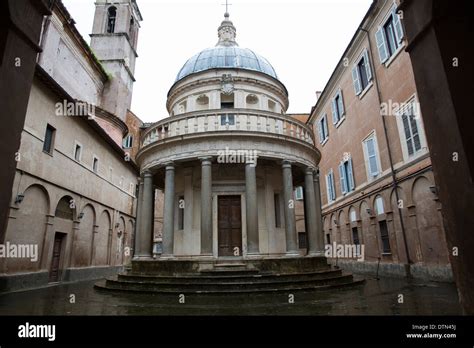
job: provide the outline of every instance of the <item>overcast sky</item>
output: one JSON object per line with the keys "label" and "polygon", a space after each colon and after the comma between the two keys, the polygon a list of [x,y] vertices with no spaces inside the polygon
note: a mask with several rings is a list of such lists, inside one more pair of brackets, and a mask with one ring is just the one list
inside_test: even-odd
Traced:
{"label": "overcast sky", "polygon": [[[308,113],[315,102],[315,92],[323,89],[336,65],[370,5],[371,0],[230,0],[230,17],[237,29],[237,41],[240,47],[249,48],[268,59],[275,69],[279,78],[288,88],[290,101],[288,113]],[[168,90],[174,82],[178,72],[188,58],[205,48],[214,46],[217,41],[217,29],[223,18],[225,0],[137,0],[144,19],[141,26],[138,42],[138,51],[132,109],[144,122],[153,122],[168,116],[165,105]],[[95,7],[94,0],[63,0],[74,19],[79,30],[89,43]]]}

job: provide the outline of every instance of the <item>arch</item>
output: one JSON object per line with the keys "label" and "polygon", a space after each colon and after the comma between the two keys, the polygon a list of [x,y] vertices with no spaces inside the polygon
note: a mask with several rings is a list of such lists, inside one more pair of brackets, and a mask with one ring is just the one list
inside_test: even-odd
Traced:
{"label": "arch", "polygon": [[196,99],[196,103],[201,106],[208,106],[209,104],[209,97],[205,94],[200,94]]}
{"label": "arch", "polygon": [[340,234],[340,242],[344,244],[349,243],[350,243],[351,239],[347,229],[347,215],[343,208],[341,209],[338,214],[338,218]]}
{"label": "arch", "polygon": [[109,235],[111,228],[111,213],[107,210],[103,210],[98,221],[98,231],[94,238],[94,256],[93,265],[107,265],[108,261],[109,251],[108,253],[109,245]]}
{"label": "arch", "polygon": [[107,27],[106,29],[107,33],[113,33],[115,32],[115,28],[117,12],[117,8],[114,6],[110,6],[107,11]]}
{"label": "arch", "polygon": [[360,225],[362,231],[360,235],[363,235],[363,240],[365,247],[365,258],[368,260],[375,261],[379,256],[379,250],[377,230],[373,228],[371,216],[368,211],[368,209],[371,209],[368,200],[362,200],[359,206],[359,214],[361,221]]}
{"label": "arch", "polygon": [[45,187],[39,184],[31,184],[23,193],[24,198],[19,204],[15,219],[10,219],[7,228],[5,238],[5,242],[18,245],[28,245],[31,258],[6,258],[4,262],[5,270],[10,273],[23,272],[31,272],[40,270],[43,256],[44,256],[43,248],[47,230],[47,215],[49,214],[50,202],[50,198],[48,192]]}
{"label": "arch", "polygon": [[357,211],[354,206],[350,206],[349,208],[349,212],[348,217],[349,215],[349,220],[351,223],[355,223],[358,219],[358,216]]}
{"label": "arch", "polygon": [[427,263],[442,264],[448,263],[448,257],[447,248],[444,231],[442,227],[442,223],[435,196],[431,190],[432,183],[425,176],[420,176],[414,181],[411,189],[413,202],[415,206],[416,214],[416,226],[418,231],[423,262]]}
{"label": "arch", "polygon": [[55,213],[54,214],[56,218],[59,218],[67,220],[74,220],[76,215],[76,208],[75,201],[71,196],[67,195],[64,195],[58,202],[55,209]]}
{"label": "arch", "polygon": [[78,220],[80,221],[79,228],[74,236],[73,247],[72,267],[83,267],[91,265],[92,259],[91,260],[92,252],[92,242],[94,230],[94,226],[96,225],[96,212],[94,206],[91,204],[86,204],[81,211],[79,216],[83,216]]}

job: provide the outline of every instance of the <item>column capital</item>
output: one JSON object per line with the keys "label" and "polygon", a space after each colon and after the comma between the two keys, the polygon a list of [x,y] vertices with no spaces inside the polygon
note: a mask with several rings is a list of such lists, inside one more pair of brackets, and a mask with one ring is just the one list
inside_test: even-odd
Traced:
{"label": "column capital", "polygon": [[166,171],[175,170],[175,163],[173,162],[166,162],[164,165]]}
{"label": "column capital", "polygon": [[141,173],[141,174],[143,178],[148,177],[152,177],[153,175],[150,170],[146,170]]}
{"label": "column capital", "polygon": [[292,161],[285,159],[286,160],[282,160],[281,163],[283,168],[291,168],[292,164]]}
{"label": "column capital", "polygon": [[203,157],[199,157],[200,162],[201,160],[201,165],[211,165],[212,163],[212,161],[213,157],[211,156],[207,156]]}
{"label": "column capital", "polygon": [[308,175],[313,175],[315,171],[315,167],[311,166],[307,166],[305,170],[305,174]]}

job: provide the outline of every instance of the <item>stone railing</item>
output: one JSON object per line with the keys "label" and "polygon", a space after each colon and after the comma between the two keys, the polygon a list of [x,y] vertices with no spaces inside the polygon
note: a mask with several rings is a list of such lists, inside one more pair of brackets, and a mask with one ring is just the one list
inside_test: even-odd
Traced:
{"label": "stone railing", "polygon": [[314,135],[311,128],[302,122],[287,116],[269,112],[254,110],[238,109],[220,110],[208,110],[182,114],[177,116],[168,117],[152,125],[147,129],[142,137],[141,142],[142,147],[158,141],[170,138],[184,136],[189,134],[208,133],[211,137],[213,132],[226,131],[224,132],[255,133],[286,136],[309,144],[314,145]]}

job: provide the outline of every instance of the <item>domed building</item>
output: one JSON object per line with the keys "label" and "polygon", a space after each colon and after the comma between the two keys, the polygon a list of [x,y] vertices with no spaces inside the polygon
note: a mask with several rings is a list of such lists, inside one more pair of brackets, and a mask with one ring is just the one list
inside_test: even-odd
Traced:
{"label": "domed building", "polygon": [[[152,274],[174,280],[184,274],[187,280],[181,286],[190,280],[189,274],[221,276],[253,274],[247,280],[249,284],[255,282],[255,272],[268,275],[281,272],[291,274],[302,272],[306,273],[306,285],[312,285],[325,272],[339,279],[345,280],[338,270],[330,270],[324,255],[324,241],[321,220],[320,193],[317,169],[321,154],[316,148],[312,129],[302,122],[285,114],[289,106],[288,91],[269,62],[251,50],[239,47],[236,41],[236,30],[227,13],[218,30],[218,41],[215,47],[206,49],[193,56],[185,63],[168,93],[167,108],[170,116],[151,125],[142,133],[141,146],[136,158],[141,171],[134,256],[131,269],[128,273],[107,281],[107,287],[129,288],[128,278]],[[296,186],[304,186],[305,218],[307,248],[302,253],[299,249],[296,227],[294,190]],[[164,190],[162,244],[153,240],[155,189]],[[308,272],[318,272],[312,279]]]}

